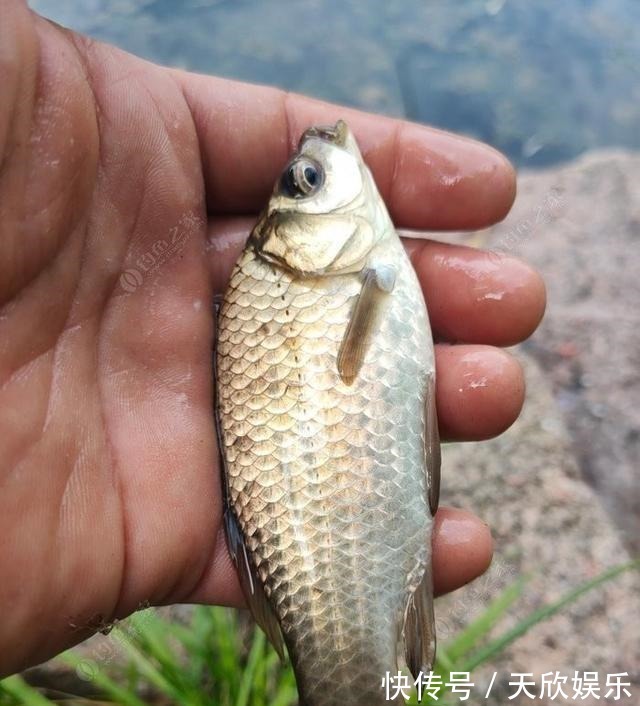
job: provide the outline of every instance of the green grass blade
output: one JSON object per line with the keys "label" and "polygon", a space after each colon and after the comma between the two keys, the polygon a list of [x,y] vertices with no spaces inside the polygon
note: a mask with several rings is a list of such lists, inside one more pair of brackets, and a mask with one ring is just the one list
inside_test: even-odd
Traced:
{"label": "green grass blade", "polygon": [[148,609],[142,612],[134,614],[128,619],[122,629],[126,637],[140,646],[160,664],[169,669],[180,669],[180,664],[175,651],[171,649],[166,638],[171,633],[172,623],[160,617],[154,609]]}
{"label": "green grass blade", "polygon": [[238,637],[238,626],[234,615],[230,609],[202,607],[201,617],[202,629],[206,626],[206,637],[212,657],[209,666],[214,677],[221,678],[225,676],[232,678],[235,685],[239,684],[239,666],[241,658],[241,650]]}
{"label": "green grass blade", "polygon": [[298,693],[296,687],[287,686],[280,688],[277,695],[270,704],[270,706],[293,706],[298,700]]}
{"label": "green grass blade", "polygon": [[255,629],[252,644],[242,678],[240,683],[240,687],[236,701],[236,706],[246,706],[248,705],[255,674],[260,660],[264,658],[266,639],[264,632],[259,629]]}
{"label": "green grass blade", "polygon": [[[264,642],[261,657],[257,662],[252,685],[252,703],[263,704],[268,701],[267,692],[267,651],[266,642]],[[254,641],[256,636],[257,629],[254,629]]]}
{"label": "green grass blade", "polygon": [[158,690],[171,698],[184,705],[191,704],[190,695],[185,693],[169,679],[165,673],[156,667],[152,660],[147,656],[141,648],[132,641],[128,639],[120,640],[120,645],[124,653],[126,653],[141,675]]}
{"label": "green grass blade", "polygon": [[292,706],[298,702],[298,693],[293,670],[290,664],[282,665],[280,658],[272,647],[267,644],[267,651],[265,659],[265,665],[267,673],[267,683],[268,693],[272,698],[265,697],[265,704],[269,703],[269,706]]}
{"label": "green grass blade", "polygon": [[[135,693],[119,685],[112,679],[98,666],[91,676],[91,682],[103,691],[109,697],[122,706],[147,706]],[[60,659],[75,669],[81,666],[86,660],[70,651],[62,654],[59,658]]]}
{"label": "green grass blade", "polygon": [[0,694],[5,693],[14,699],[20,704],[24,706],[52,706],[52,702],[42,695],[35,689],[28,684],[23,678],[18,675],[14,675],[6,678],[0,682]]}
{"label": "green grass blade", "polygon": [[[507,587],[486,609],[477,619],[472,622],[451,641],[444,645],[444,653],[447,659],[448,665],[453,667],[458,660],[474,649],[480,640],[485,637],[512,605],[522,594],[525,584],[529,580],[529,576],[521,576],[512,584]],[[455,671],[455,669],[448,669],[448,671]]]}
{"label": "green grass blade", "polygon": [[202,635],[198,634],[191,628],[184,625],[176,624],[171,624],[171,633],[183,646],[190,655],[195,654],[203,658],[207,652]]}
{"label": "green grass blade", "polygon": [[203,702],[203,697],[200,692],[200,674],[191,670],[188,666],[183,664],[172,640],[177,624],[160,616],[153,608],[132,615],[123,626],[122,637],[130,643],[126,647],[132,646],[139,655],[149,658],[145,669],[156,668],[156,679],[164,679],[163,691],[169,695],[178,694],[182,703],[200,706]]}
{"label": "green grass blade", "polygon": [[439,646],[436,650],[436,657],[433,669],[434,672],[449,673],[456,670],[454,663],[449,656],[446,648]]}
{"label": "green grass blade", "polygon": [[615,578],[624,572],[636,568],[640,568],[640,559],[628,563],[622,564],[605,571],[595,578],[571,590],[557,601],[549,604],[535,611],[513,628],[478,651],[465,663],[461,670],[470,672],[478,666],[501,652],[535,625],[551,617],[567,606],[571,604],[584,594]]}

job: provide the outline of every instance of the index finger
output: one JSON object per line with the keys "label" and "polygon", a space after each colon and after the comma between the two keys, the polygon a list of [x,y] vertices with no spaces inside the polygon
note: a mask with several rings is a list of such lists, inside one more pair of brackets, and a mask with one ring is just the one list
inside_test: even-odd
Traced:
{"label": "index finger", "polygon": [[295,147],[302,132],[310,125],[332,123],[341,118],[345,119],[354,133],[397,227],[435,230],[442,229],[477,229],[491,224],[505,217],[515,197],[515,178],[513,168],[501,153],[477,141],[413,123],[365,113],[275,89],[178,71],[174,72],[191,110],[200,144],[208,207],[211,213],[252,213],[264,205],[275,181]]}

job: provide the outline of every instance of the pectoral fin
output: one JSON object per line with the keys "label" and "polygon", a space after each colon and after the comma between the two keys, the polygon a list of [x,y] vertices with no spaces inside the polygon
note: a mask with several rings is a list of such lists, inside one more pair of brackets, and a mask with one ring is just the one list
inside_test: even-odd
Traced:
{"label": "pectoral fin", "polygon": [[376,325],[382,304],[386,295],[392,291],[395,284],[395,271],[391,266],[382,265],[375,268],[367,269],[364,274],[362,288],[356,301],[338,354],[337,365],[340,376],[345,384],[351,385],[357,376],[362,365],[368,348],[371,334]]}

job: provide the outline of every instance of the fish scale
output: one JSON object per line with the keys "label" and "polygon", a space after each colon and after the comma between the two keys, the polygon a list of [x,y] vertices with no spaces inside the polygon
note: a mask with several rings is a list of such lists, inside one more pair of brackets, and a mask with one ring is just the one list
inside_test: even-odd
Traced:
{"label": "fish scale", "polygon": [[398,639],[408,598],[417,588],[430,562],[431,518],[425,469],[425,417],[428,375],[433,372],[433,353],[427,316],[418,280],[397,236],[384,242],[384,258],[397,269],[396,285],[373,332],[361,370],[352,385],[344,383],[338,372],[337,358],[361,283],[356,274],[303,278],[262,260],[249,246],[234,269],[219,318],[217,370],[220,423],[226,466],[228,501],[241,531],[249,557],[282,630],[295,669],[302,705],[322,706],[387,703],[380,683],[386,672],[396,672]]}

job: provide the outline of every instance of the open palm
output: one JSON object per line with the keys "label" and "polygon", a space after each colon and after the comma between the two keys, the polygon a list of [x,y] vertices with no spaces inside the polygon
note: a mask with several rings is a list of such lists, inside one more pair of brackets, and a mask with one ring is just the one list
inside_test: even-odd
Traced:
{"label": "open palm", "polygon": [[[223,287],[252,221],[303,128],[345,117],[356,134],[397,225],[413,228],[478,228],[504,216],[514,196],[513,172],[501,156],[476,142],[408,124],[366,115],[276,91],[165,69],[69,32],[34,15],[20,3],[4,3],[0,35],[0,569],[0,674],[14,671],[48,657],[108,622],[143,605],[185,601],[242,602],[222,537],[219,468],[212,413],[211,349],[214,335],[211,299]],[[425,290],[438,346],[438,407],[443,437],[455,439],[484,438],[500,432],[514,420],[522,404],[523,384],[519,365],[495,347],[523,339],[535,328],[544,308],[544,289],[537,275],[519,261],[416,239],[407,243]],[[441,510],[435,540],[436,584],[440,592],[459,586],[485,570],[492,545],[485,525],[462,511]]]}

